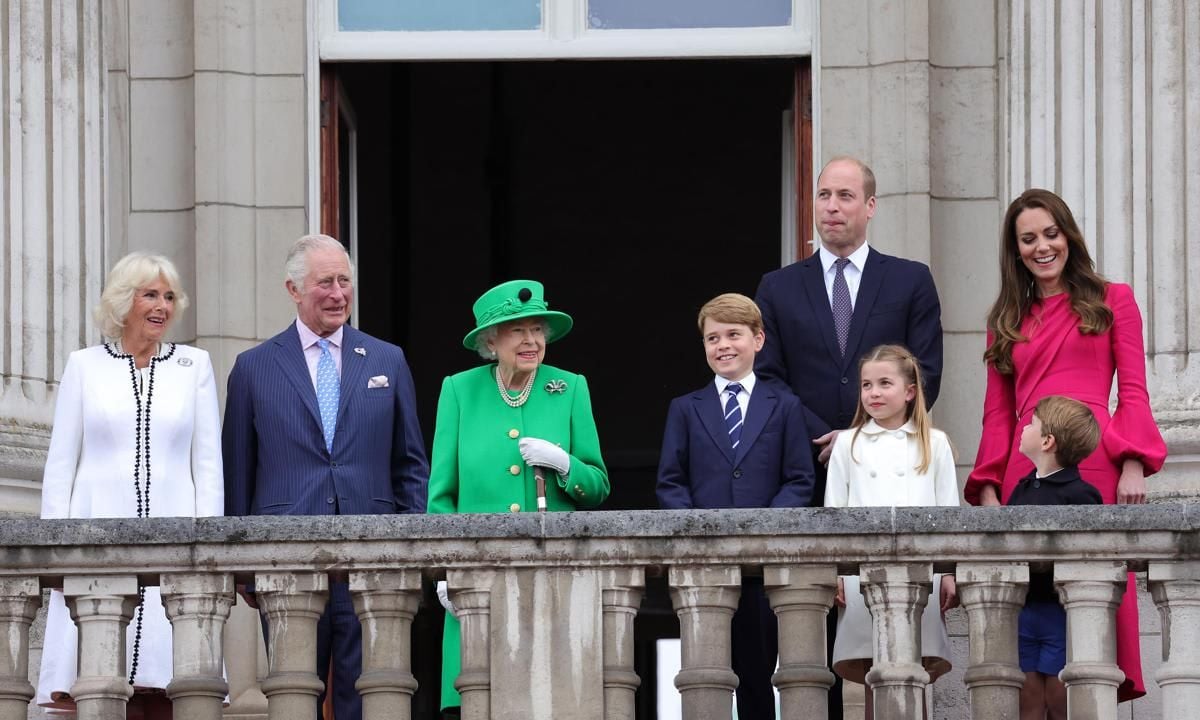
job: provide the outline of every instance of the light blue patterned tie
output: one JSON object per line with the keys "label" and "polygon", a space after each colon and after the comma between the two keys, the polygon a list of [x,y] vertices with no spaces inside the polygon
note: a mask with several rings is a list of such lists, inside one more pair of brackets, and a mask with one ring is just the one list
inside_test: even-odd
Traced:
{"label": "light blue patterned tie", "polygon": [[325,442],[328,451],[332,452],[340,394],[339,380],[335,363],[330,350],[330,340],[322,338],[317,341],[321,351],[316,373],[316,390],[318,405],[320,412]]}
{"label": "light blue patterned tie", "polygon": [[743,423],[743,419],[738,397],[743,388],[740,383],[734,382],[728,384],[726,388],[730,396],[724,407],[725,420],[732,447],[735,451],[739,444]]}

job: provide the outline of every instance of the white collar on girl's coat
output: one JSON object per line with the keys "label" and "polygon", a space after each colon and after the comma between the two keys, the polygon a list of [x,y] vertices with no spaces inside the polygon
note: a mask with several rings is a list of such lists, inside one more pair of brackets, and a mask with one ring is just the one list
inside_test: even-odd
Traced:
{"label": "white collar on girl's coat", "polygon": [[910,435],[916,434],[917,430],[914,423],[911,419],[895,431],[887,429],[881,426],[872,418],[861,429],[862,433],[868,435],[878,435],[891,432],[903,432]]}

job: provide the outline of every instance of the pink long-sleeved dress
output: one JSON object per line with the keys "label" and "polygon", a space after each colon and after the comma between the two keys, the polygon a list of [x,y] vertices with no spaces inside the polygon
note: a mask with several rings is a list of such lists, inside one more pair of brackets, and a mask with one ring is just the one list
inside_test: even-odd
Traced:
{"label": "pink long-sleeved dress", "polygon": [[[978,504],[982,488],[988,484],[999,486],[1001,502],[1006,502],[1019,479],[1033,470],[1033,463],[1018,451],[1020,431],[1030,420],[1038,400],[1049,395],[1065,395],[1089,405],[1101,428],[1101,445],[1079,465],[1082,478],[1098,488],[1106,504],[1114,504],[1122,466],[1126,459],[1140,459],[1146,476],[1159,471],[1166,457],[1166,446],[1151,413],[1147,389],[1141,315],[1129,285],[1113,283],[1107,286],[1105,299],[1113,314],[1113,324],[1107,333],[1086,336],[1078,331],[1079,318],[1072,310],[1066,292],[1035,303],[1021,325],[1022,334],[1029,339],[1013,347],[1013,375],[1003,375],[988,364],[982,436],[973,472],[969,476],[964,492],[967,503]],[[1122,702],[1145,694],[1141,670],[1136,596],[1132,575],[1117,616],[1117,663],[1127,676],[1118,693]],[[1108,405],[1115,373],[1117,384],[1117,406],[1110,415]]]}

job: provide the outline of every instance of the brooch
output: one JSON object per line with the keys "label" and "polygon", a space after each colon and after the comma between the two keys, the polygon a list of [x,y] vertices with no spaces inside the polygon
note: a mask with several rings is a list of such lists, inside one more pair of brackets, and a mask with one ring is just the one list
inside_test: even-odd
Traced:
{"label": "brooch", "polygon": [[567,388],[567,383],[563,380],[557,378],[546,383],[545,388],[547,392],[552,394],[557,393],[563,393]]}
{"label": "brooch", "polygon": [[364,357],[366,356],[366,352],[365,348],[361,347],[355,347],[354,352],[359,355]]}
{"label": "brooch", "polygon": [[176,361],[180,366],[187,367],[191,366],[193,363],[192,359],[185,357],[181,357]]}

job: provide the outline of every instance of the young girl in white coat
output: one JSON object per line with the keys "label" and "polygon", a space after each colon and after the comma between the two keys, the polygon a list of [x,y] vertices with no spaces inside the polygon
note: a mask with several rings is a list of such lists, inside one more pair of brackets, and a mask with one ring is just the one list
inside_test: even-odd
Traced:
{"label": "young girl in white coat", "polygon": [[[959,492],[952,449],[945,433],[932,427],[927,412],[919,365],[910,351],[899,345],[882,345],[868,352],[860,362],[860,401],[851,428],[837,435],[830,458],[824,505],[830,507],[959,505]],[[859,579],[857,575],[839,578],[837,601],[839,608],[838,628],[833,653],[834,671],[847,680],[863,685],[873,657],[872,620],[859,589]],[[945,575],[933,582],[941,591],[927,602],[922,619],[922,644],[924,665],[932,682],[950,670],[949,645],[942,614],[957,602],[953,575]],[[873,718],[870,687],[866,694],[866,719]]]}

